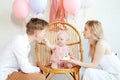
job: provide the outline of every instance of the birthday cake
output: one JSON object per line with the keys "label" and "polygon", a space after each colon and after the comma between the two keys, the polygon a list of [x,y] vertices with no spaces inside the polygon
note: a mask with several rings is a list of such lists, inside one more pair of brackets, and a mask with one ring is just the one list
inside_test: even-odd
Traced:
{"label": "birthday cake", "polygon": [[64,60],[70,60],[70,56],[65,56],[61,59]]}

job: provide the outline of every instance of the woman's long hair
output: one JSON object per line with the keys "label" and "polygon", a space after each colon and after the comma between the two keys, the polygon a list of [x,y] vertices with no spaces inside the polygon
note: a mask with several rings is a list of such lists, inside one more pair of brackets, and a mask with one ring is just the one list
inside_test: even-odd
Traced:
{"label": "woman's long hair", "polygon": [[90,44],[90,48],[89,55],[92,59],[92,56],[94,56],[95,46],[98,40],[105,38],[104,37],[104,35],[101,23],[99,21],[95,20],[90,20],[86,22],[86,25],[89,27],[92,34],[92,38],[95,42],[95,44],[93,45]]}

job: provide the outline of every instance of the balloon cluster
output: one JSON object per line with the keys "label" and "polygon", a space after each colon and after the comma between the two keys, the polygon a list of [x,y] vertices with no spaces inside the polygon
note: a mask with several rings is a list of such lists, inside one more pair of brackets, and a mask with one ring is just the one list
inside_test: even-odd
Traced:
{"label": "balloon cluster", "polygon": [[94,4],[94,0],[63,0],[63,5],[66,11],[70,14],[74,16],[77,14],[81,7],[81,9],[86,9],[90,7]]}
{"label": "balloon cluster", "polygon": [[[13,8],[13,13],[15,17],[17,17],[19,19],[25,19],[29,13],[30,11],[30,9],[35,13],[37,14],[42,13],[45,9],[47,5],[47,0],[14,0],[13,6],[12,10]],[[91,2],[92,1],[87,0],[63,0],[63,5],[66,11],[70,14],[74,16],[77,14],[81,6],[85,8],[88,7],[89,7],[89,6]],[[83,4],[81,4],[81,1],[82,1]]]}
{"label": "balloon cluster", "polygon": [[63,5],[66,11],[72,15],[75,16],[78,12],[80,8],[81,3],[80,0],[63,0]]}
{"label": "balloon cluster", "polygon": [[45,9],[47,5],[47,0],[28,0],[30,1],[26,0],[15,0],[12,7],[13,12],[14,16],[20,19],[25,19],[29,13],[30,11],[30,9],[37,14],[40,13],[42,13]]}

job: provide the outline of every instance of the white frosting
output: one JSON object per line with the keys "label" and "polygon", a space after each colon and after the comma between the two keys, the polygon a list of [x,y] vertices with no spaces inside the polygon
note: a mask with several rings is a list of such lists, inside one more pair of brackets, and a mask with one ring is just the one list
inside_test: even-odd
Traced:
{"label": "white frosting", "polygon": [[70,56],[64,56],[62,60],[70,60]]}

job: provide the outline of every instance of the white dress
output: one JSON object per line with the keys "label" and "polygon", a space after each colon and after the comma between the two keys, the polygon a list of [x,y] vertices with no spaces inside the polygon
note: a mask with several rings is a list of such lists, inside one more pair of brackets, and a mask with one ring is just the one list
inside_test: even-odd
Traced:
{"label": "white dress", "polygon": [[86,68],[86,71],[85,69],[84,73],[82,77],[82,80],[120,80],[120,61],[116,55],[112,54],[110,55],[104,55],[101,61],[100,62],[99,66],[98,67],[94,69],[95,68]]}

